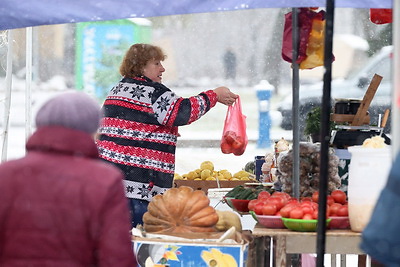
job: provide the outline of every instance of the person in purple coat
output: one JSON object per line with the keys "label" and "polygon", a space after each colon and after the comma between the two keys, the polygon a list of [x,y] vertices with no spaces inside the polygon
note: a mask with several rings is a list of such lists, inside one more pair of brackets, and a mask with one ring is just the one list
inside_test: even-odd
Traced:
{"label": "person in purple coat", "polygon": [[55,266],[64,267],[87,266],[123,266],[128,267],[137,266],[131,240],[129,210],[122,183],[123,175],[118,169],[100,160],[97,147],[94,141],[94,135],[98,128],[101,115],[100,107],[90,96],[80,92],[67,92],[50,99],[38,111],[36,117],[37,129],[28,140],[26,146],[26,155],[22,158],[8,161],[0,164],[0,266]]}

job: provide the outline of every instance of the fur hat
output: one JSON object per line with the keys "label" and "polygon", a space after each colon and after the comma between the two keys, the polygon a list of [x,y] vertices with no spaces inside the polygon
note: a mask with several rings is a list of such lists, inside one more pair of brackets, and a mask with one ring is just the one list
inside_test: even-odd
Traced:
{"label": "fur hat", "polygon": [[43,104],[43,105],[38,111],[36,115],[36,124],[37,128],[44,126],[63,126],[69,128],[83,131],[90,134],[94,134],[97,130],[99,126],[101,115],[100,106],[95,100],[85,93],[73,91],[73,92],[62,93],[52,98]]}

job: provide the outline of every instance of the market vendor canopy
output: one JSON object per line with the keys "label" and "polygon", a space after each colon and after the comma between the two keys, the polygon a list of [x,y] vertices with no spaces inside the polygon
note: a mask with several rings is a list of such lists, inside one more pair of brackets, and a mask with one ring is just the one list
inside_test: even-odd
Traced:
{"label": "market vendor canopy", "polygon": [[[30,0],[18,1],[17,5],[15,0],[2,0],[0,7],[0,30],[14,29],[34,26],[95,21],[113,20],[117,19],[150,17],[196,13],[231,11],[261,8],[318,7],[323,7],[327,4],[325,0],[283,0],[279,1],[263,0],[182,0],[178,1],[162,0],[145,1],[141,0],[45,0]],[[359,8],[392,8],[392,0],[336,0],[336,7]]]}

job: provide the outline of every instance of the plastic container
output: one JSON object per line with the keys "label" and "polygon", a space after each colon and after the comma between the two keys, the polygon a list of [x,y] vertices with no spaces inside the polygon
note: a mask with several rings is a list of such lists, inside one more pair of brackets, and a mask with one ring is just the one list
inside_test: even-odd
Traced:
{"label": "plastic container", "polygon": [[[282,216],[282,220],[286,228],[287,228],[294,231],[309,232],[315,231],[317,230],[318,220],[307,220],[301,219],[283,218]],[[331,219],[329,218],[327,219],[326,220],[326,225],[328,226]]]}
{"label": "plastic container", "polygon": [[249,212],[248,206],[248,202],[249,204],[250,200],[243,199],[239,199],[230,198],[228,199],[228,203],[230,202],[236,211],[241,212]]}
{"label": "plastic container", "polygon": [[282,217],[280,216],[275,216],[261,215],[257,215],[257,214],[255,215],[258,222],[262,225],[267,228],[278,229],[285,229],[285,225],[283,224]]}
{"label": "plastic container", "polygon": [[328,217],[331,219],[331,220],[328,226],[328,229],[350,229],[350,222],[349,217],[345,216],[347,217],[333,216]]}
{"label": "plastic container", "polygon": [[385,148],[367,148],[360,146],[354,146],[347,148],[352,155],[349,169],[348,192],[348,199],[350,226],[352,231],[358,232],[362,232],[365,227],[368,223],[376,202],[380,194],[386,183],[392,163],[390,150],[390,146],[386,146]]}

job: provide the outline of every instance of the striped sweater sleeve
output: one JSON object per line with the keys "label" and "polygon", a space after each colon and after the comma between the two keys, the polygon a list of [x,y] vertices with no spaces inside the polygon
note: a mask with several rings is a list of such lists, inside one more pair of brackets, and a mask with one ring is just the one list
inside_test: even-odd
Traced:
{"label": "striped sweater sleeve", "polygon": [[[164,125],[169,126],[177,126],[188,125],[202,117],[205,114],[213,107],[217,104],[217,97],[216,93],[212,90],[207,91],[203,92],[198,95],[187,98],[178,97],[174,95],[171,91],[168,91],[158,97],[156,101],[154,102],[153,107],[159,122]],[[162,99],[166,102],[169,102],[166,109],[166,112],[164,112],[157,114],[157,105]]]}

